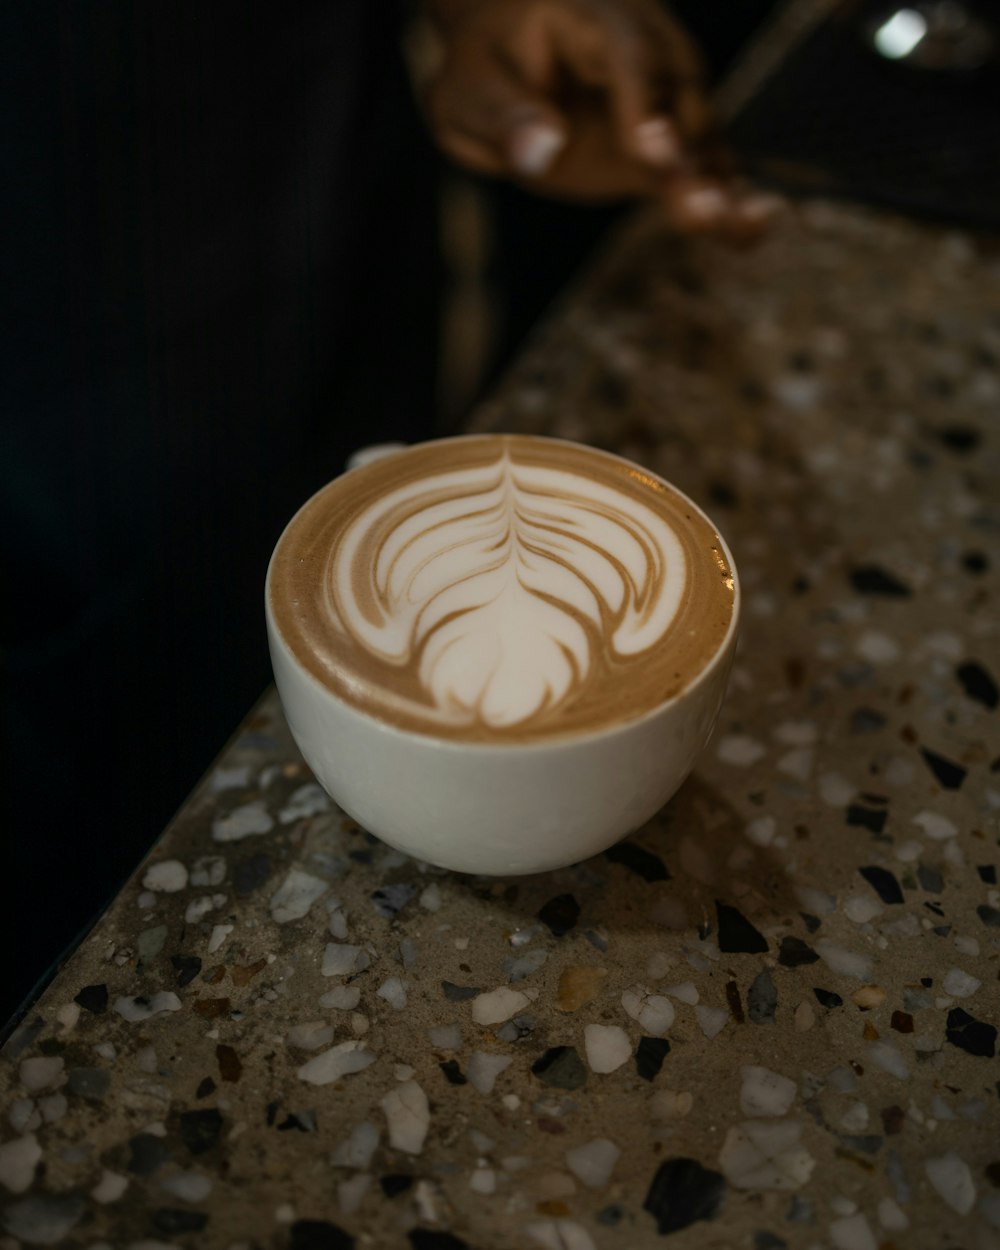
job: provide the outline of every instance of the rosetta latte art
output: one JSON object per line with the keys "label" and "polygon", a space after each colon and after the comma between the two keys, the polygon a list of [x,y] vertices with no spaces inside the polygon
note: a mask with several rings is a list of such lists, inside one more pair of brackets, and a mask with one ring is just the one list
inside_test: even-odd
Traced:
{"label": "rosetta latte art", "polygon": [[462,724],[479,722],[491,728],[524,726],[580,695],[597,671],[650,650],[662,641],[677,613],[687,577],[684,548],[664,516],[613,486],[567,469],[519,462],[508,446],[494,464],[429,474],[376,498],[351,519],[330,553],[323,579],[328,613],[363,651],[387,666],[414,669],[434,720]]}

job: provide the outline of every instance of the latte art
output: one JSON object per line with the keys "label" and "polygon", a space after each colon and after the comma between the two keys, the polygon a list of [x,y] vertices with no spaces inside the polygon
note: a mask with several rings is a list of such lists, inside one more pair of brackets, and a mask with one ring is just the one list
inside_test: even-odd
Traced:
{"label": "latte art", "polygon": [[278,626],[299,658],[334,691],[381,718],[418,731],[477,739],[532,738],[582,730],[639,714],[683,688],[716,651],[732,617],[732,578],[711,525],[665,484],[619,459],[570,444],[515,436],[482,436],[422,445],[343,476],[310,501],[288,528],[272,563],[270,594]]}

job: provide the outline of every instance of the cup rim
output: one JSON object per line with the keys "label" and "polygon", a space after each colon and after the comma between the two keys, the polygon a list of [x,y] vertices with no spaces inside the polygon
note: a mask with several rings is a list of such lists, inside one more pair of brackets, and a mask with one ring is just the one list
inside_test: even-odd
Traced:
{"label": "cup rim", "polygon": [[537,755],[541,751],[572,747],[607,739],[640,727],[691,696],[714,675],[720,664],[727,661],[740,628],[742,611],[742,591],[739,573],[728,543],[709,514],[670,480],[640,464],[616,453],[572,440],[542,435],[498,431],[446,436],[411,444],[390,455],[405,455],[408,449],[511,436],[572,446],[641,470],[669,488],[709,524],[720,544],[733,577],[733,604],[729,623],[725,634],[708,661],[680,691],[636,716],[596,728],[565,732],[527,741],[475,741],[444,737],[428,731],[403,727],[347,701],[317,678],[299,658],[284,636],[272,611],[271,592],[272,572],[278,550],[299,515],[346,473],[366,472],[367,464],[345,470],[312,493],[295,512],[283,528],[269,558],[264,587],[265,617],[269,636],[278,641],[300,676],[337,706],[346,709],[382,731],[444,750],[453,749],[461,752],[510,754],[527,751]]}

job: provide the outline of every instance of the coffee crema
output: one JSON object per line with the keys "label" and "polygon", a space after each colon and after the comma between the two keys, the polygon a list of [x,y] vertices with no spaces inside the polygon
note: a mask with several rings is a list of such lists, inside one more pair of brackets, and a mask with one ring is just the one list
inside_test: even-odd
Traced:
{"label": "coffee crema", "polygon": [[734,580],[721,541],[709,522],[670,486],[623,459],[580,445],[531,436],[475,435],[421,444],[349,472],[320,491],[294,517],[279,542],[271,563],[268,592],[273,619],[289,649],[311,674],[341,698],[376,718],[410,731],[465,741],[517,742],[585,733],[637,718],[684,690],[713,659],[728,633],[734,610]]}

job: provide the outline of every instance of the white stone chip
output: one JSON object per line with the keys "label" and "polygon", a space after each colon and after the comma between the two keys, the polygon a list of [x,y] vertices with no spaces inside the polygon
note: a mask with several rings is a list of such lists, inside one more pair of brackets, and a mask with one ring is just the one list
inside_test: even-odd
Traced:
{"label": "white stone chip", "polygon": [[141,1022],[158,1014],[180,1010],[182,1005],[180,999],[171,991],[161,991],[149,996],[123,996],[116,999],[113,1005],[113,1010],[130,1023]]}
{"label": "white stone chip", "polygon": [[42,1150],[33,1132],[0,1145],[0,1184],[13,1193],[23,1193],[30,1187],[33,1181],[36,1167],[42,1157]]}
{"label": "white stone chip", "polygon": [[710,1040],[719,1034],[728,1022],[730,1013],[727,1009],[715,1008],[705,1005],[700,1005],[695,1008],[695,1015],[705,1037]]}
{"label": "white stone chip", "polygon": [[196,859],[190,874],[190,883],[195,886],[202,887],[213,887],[219,885],[224,881],[226,873],[226,860],[220,856],[204,856]]}
{"label": "white stone chip", "polygon": [[807,781],[812,773],[814,761],[814,751],[807,747],[800,747],[792,750],[783,755],[777,762],[776,768],[784,774],[802,782]]}
{"label": "white stone chip", "polygon": [[394,1148],[413,1154],[421,1154],[430,1124],[430,1110],[426,1094],[417,1082],[411,1080],[403,1083],[390,1091],[380,1102],[386,1117],[390,1144]]}
{"label": "white stone chip", "polygon": [[944,1202],[958,1214],[964,1216],[969,1214],[974,1207],[976,1196],[976,1188],[970,1169],[963,1159],[954,1150],[941,1155],[927,1158],[925,1162],[925,1172],[933,1187]]}
{"label": "white stone chip", "polygon": [[356,985],[337,985],[319,998],[319,1005],[324,1008],[346,1011],[352,1011],[358,1006],[361,996],[361,988]]}
{"label": "white stone chip", "polygon": [[823,774],[819,779],[818,787],[820,797],[826,805],[838,808],[846,806],[857,792],[857,787],[841,774],[833,771]]}
{"label": "white stone chip", "polygon": [[582,1184],[592,1189],[602,1189],[609,1181],[614,1168],[621,1155],[621,1149],[610,1139],[601,1137],[592,1140],[567,1151],[564,1156],[567,1166]]}
{"label": "white stone chip", "polygon": [[278,818],[281,824],[288,824],[294,821],[326,812],[330,807],[330,799],[317,783],[309,782],[297,788],[292,794],[288,803],[279,813]]}
{"label": "white stone chip", "polygon": [[764,815],[751,820],[745,827],[745,834],[748,840],[759,846],[769,846],[773,840],[778,827],[774,816]]}
{"label": "white stone chip", "polygon": [[795,893],[803,907],[809,912],[817,916],[832,913],[836,906],[836,897],[831,894],[809,886],[795,886]]}
{"label": "white stone chip", "polygon": [[943,841],[956,837],[958,833],[958,827],[953,821],[938,813],[928,810],[923,810],[913,817],[913,823],[920,827],[926,836],[932,839]]}
{"label": "white stone chip", "polygon": [[302,1023],[295,1026],[289,1031],[286,1037],[286,1044],[292,1048],[307,1051],[313,1051],[329,1045],[333,1039],[335,1031],[333,1024],[321,1020]]}
{"label": "white stone chip", "polygon": [[844,976],[865,981],[872,980],[873,962],[869,956],[851,951],[826,939],[820,939],[814,945],[814,949],[826,965],[834,972]]}
{"label": "white stone chip", "polygon": [[479,1093],[486,1095],[492,1093],[496,1081],[500,1074],[508,1068],[512,1062],[512,1058],[508,1056],[490,1054],[486,1052],[478,1051],[472,1053],[464,1071],[468,1080]]}
{"label": "white stone chip", "polygon": [[815,1166],[815,1160],[799,1142],[802,1125],[795,1121],[773,1121],[751,1120],[732,1127],[728,1131],[718,1160],[722,1171],[735,1187],[743,1189],[776,1190],[795,1190],[807,1182]]}
{"label": "white stone chip", "polygon": [[337,1045],[310,1060],[296,1071],[299,1079],[314,1085],[323,1085],[331,1083],[343,1076],[361,1071],[374,1062],[377,1056],[364,1048],[360,1041],[348,1040]]}
{"label": "white stone chip", "polygon": [[127,1177],[109,1170],[104,1169],[98,1182],[90,1192],[95,1201],[102,1204],[109,1204],[120,1199],[127,1190],[129,1182]]}
{"label": "white stone chip", "polygon": [[649,1105],[651,1114],[654,1119],[667,1120],[682,1118],[690,1112],[693,1106],[693,1095],[688,1091],[676,1091],[669,1089],[663,1089],[655,1092],[651,1098]]}
{"label": "white stone chip", "polygon": [[868,1048],[868,1055],[871,1061],[878,1067],[901,1080],[907,1079],[909,1075],[909,1070],[901,1053],[894,1044],[881,1040],[870,1042]]}
{"label": "white stone chip", "polygon": [[543,1250],[595,1250],[595,1245],[589,1233],[582,1225],[567,1219],[558,1219],[534,1222],[526,1226],[525,1231],[531,1240]]}
{"label": "white stone chip", "polygon": [[428,1036],[431,1046],[438,1050],[457,1050],[461,1048],[463,1042],[462,1027],[456,1023],[432,1027],[428,1031]]}
{"label": "white stone chip", "polygon": [[525,1008],[531,1000],[524,993],[502,986],[497,989],[480,994],[472,1001],[472,1017],[477,1024],[488,1025],[504,1022]]}
{"label": "white stone chip", "polygon": [[201,1202],[210,1194],[214,1184],[210,1178],[202,1173],[191,1171],[179,1171],[164,1178],[160,1184],[162,1189],[186,1202],[193,1203]]}
{"label": "white stone chip", "polygon": [[742,1080],[740,1095],[740,1108],[746,1116],[760,1116],[779,1117],[785,1115],[791,1107],[797,1094],[797,1085],[791,1079],[764,1067],[749,1065],[741,1068]]}
{"label": "white stone chip", "polygon": [[233,931],[235,926],[231,924],[216,924],[212,929],[207,948],[208,954],[213,954],[219,950]]}
{"label": "white stone chip", "polygon": [[360,1208],[373,1179],[370,1173],[360,1172],[349,1179],[339,1183],[337,1187],[337,1195],[338,1207],[344,1214],[349,1215],[356,1213]]}
{"label": "white stone chip", "polygon": [[653,993],[646,987],[636,984],[625,990],[621,996],[621,1004],[628,1015],[639,1023],[644,1032],[651,1036],[663,1037],[675,1020],[675,1009],[673,1003],[662,995]]}
{"label": "white stone chip", "polygon": [[216,819],[212,826],[212,838],[218,842],[231,842],[241,840],[249,836],[265,834],[274,829],[274,821],[263,800],[254,800],[236,808],[226,816]]}
{"label": "white stone chip", "polygon": [[854,895],[847,899],[843,906],[844,912],[850,920],[858,924],[864,924],[870,921],[880,914],[883,909],[880,903],[871,897],[862,895]]}
{"label": "white stone chip", "polygon": [[193,899],[188,903],[185,913],[185,922],[192,925],[199,923],[212,911],[223,905],[226,900],[222,893],[210,896],[203,896]]}
{"label": "white stone chip", "polygon": [[689,1005],[696,1005],[700,999],[699,993],[693,982],[684,982],[671,986],[663,987],[663,992],[672,997]]}
{"label": "white stone chip", "polygon": [[866,1217],[863,1213],[858,1212],[832,1222],[829,1227],[831,1241],[836,1250],[878,1250],[877,1243]]}
{"label": "white stone chip", "polygon": [[321,970],[324,977],[353,975],[367,968],[371,962],[369,954],[363,947],[344,943],[328,943],[325,948]]}
{"label": "white stone chip", "polygon": [[766,746],[758,740],[746,735],[727,735],[719,739],[716,748],[716,755],[719,760],[730,765],[740,767],[747,767],[759,761],[766,753]]}
{"label": "white stone chip", "polygon": [[181,861],[174,859],[157,862],[151,865],[145,873],[142,879],[142,883],[145,888],[154,892],[171,893],[181,891],[187,886],[189,878],[188,869]]}
{"label": "white stone chip", "polygon": [[59,1007],[56,1013],[56,1018],[64,1032],[71,1032],[76,1026],[79,1020],[81,1012],[81,1008],[79,1004],[75,1002],[71,1002],[63,1004]]}
{"label": "white stone chip", "polygon": [[379,1142],[380,1131],[377,1125],[370,1121],[362,1121],[354,1127],[349,1137],[337,1147],[332,1156],[331,1162],[335,1166],[350,1167],[364,1170],[369,1167]]}
{"label": "white stone chip", "polygon": [[327,883],[320,878],[297,867],[291,867],[284,880],[272,897],[269,905],[272,918],[276,923],[281,924],[303,918],[312,906],[328,889]]}
{"label": "white stone chip", "polygon": [[52,1085],[63,1075],[64,1061],[62,1057],[56,1056],[34,1056],[23,1060],[20,1065],[19,1072],[21,1082],[27,1090],[34,1092],[44,1089]]}
{"label": "white stone chip", "polygon": [[855,645],[855,650],[858,655],[872,664],[886,664],[894,662],[899,659],[901,652],[899,644],[891,637],[883,632],[874,630],[865,630],[858,638]]}
{"label": "white stone chip", "polygon": [[839,1125],[845,1132],[855,1134],[863,1133],[867,1129],[869,1122],[869,1109],[864,1102],[856,1101],[850,1105],[840,1118]]}
{"label": "white stone chip", "polygon": [[11,1126],[16,1132],[21,1133],[32,1131],[41,1125],[42,1119],[33,1099],[27,1098],[19,1098],[13,1100],[9,1106],[7,1118]]}
{"label": "white stone chip", "polygon": [[496,1189],[496,1174],[493,1168],[479,1167],[472,1172],[469,1179],[469,1186],[474,1192],[485,1195],[493,1194]]}
{"label": "white stone chip", "polygon": [[893,1198],[886,1196],[879,1200],[877,1207],[877,1214],[880,1225],[889,1231],[898,1232],[905,1231],[911,1222]]}
{"label": "white stone chip", "polygon": [[436,882],[433,882],[425,888],[419,897],[419,905],[428,911],[434,913],[440,910],[442,903],[442,898],[440,888]]}
{"label": "white stone chip", "polygon": [[214,793],[218,793],[227,789],[242,788],[249,785],[250,777],[250,765],[237,765],[229,767],[219,767],[213,771],[210,782],[210,790]]}
{"label": "white stone chip", "polygon": [[613,1025],[609,1026],[593,1023],[585,1027],[584,1038],[587,1061],[592,1071],[599,1074],[607,1074],[616,1070],[628,1061],[632,1053],[632,1048],[628,1036],[622,1028]]}
{"label": "white stone chip", "polygon": [[983,983],[975,977],[956,967],[951,967],[946,974],[942,984],[945,993],[957,998],[966,998],[974,995]]}
{"label": "white stone chip", "polygon": [[383,999],[395,1010],[402,1010],[406,1007],[408,999],[406,983],[397,976],[391,976],[385,980],[376,992],[377,996]]}

